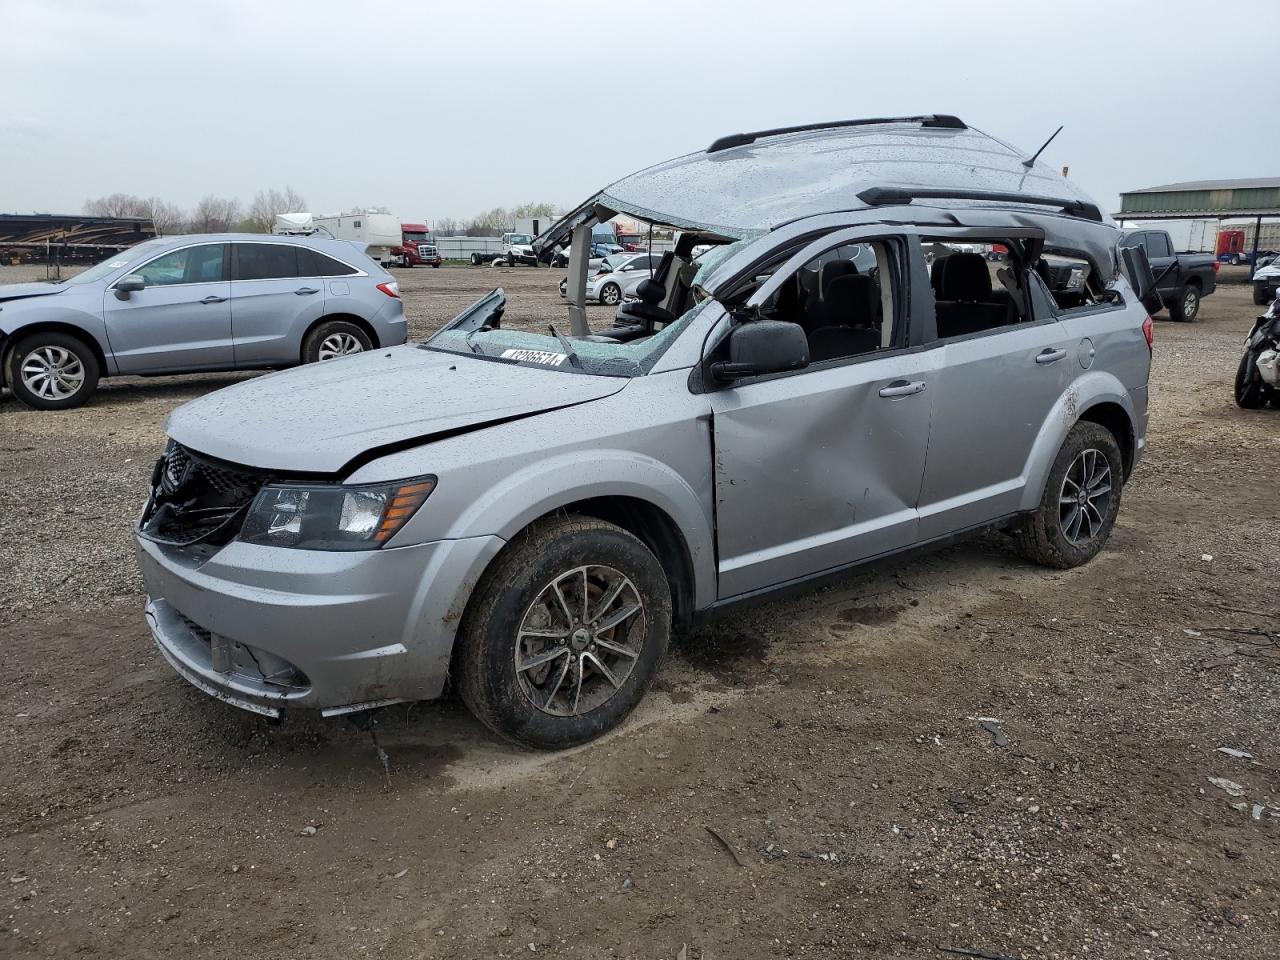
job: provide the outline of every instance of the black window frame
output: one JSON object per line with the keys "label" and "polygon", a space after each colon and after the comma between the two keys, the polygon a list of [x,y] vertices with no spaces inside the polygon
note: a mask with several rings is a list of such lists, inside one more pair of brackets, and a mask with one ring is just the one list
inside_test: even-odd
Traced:
{"label": "black window frame", "polygon": [[[297,251],[301,248],[297,244],[263,242],[259,241],[236,241],[231,244],[233,260],[231,274],[231,279],[236,282],[256,282],[270,280],[296,280],[301,278]],[[247,246],[287,249],[292,252],[294,266],[291,276],[267,276],[247,277],[241,276],[241,258],[243,250]]]}

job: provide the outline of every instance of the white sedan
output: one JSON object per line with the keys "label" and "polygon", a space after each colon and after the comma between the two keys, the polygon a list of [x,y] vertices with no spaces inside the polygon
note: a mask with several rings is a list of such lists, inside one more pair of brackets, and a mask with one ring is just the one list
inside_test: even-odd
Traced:
{"label": "white sedan", "polygon": [[[586,299],[608,305],[619,304],[627,295],[633,295],[641,282],[650,277],[652,270],[658,266],[661,256],[655,253],[652,257],[646,253],[620,253],[602,258],[597,269],[587,277]],[[566,297],[567,280],[561,280],[559,287],[561,297]]]}

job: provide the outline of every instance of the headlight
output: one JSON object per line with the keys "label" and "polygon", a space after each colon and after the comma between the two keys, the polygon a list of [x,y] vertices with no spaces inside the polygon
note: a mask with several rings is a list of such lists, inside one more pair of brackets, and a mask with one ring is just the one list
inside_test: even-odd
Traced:
{"label": "headlight", "polygon": [[304,549],[343,551],[377,549],[389,540],[413,515],[433,490],[436,482],[433,476],[398,483],[356,486],[284,484],[263,486],[251,506],[241,531],[240,540],[254,544]]}

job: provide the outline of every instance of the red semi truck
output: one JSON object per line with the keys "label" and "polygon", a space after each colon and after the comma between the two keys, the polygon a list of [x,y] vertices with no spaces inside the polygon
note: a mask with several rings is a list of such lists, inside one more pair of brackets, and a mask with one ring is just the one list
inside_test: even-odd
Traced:
{"label": "red semi truck", "polygon": [[427,225],[422,224],[402,223],[402,240],[400,246],[392,248],[391,253],[398,265],[405,267],[428,265],[438,268],[443,261],[434,239]]}

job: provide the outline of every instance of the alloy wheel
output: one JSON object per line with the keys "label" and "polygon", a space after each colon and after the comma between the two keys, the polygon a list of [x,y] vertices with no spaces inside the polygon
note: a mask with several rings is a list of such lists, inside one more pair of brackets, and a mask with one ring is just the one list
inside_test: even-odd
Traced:
{"label": "alloy wheel", "polygon": [[319,346],[318,355],[318,360],[323,361],[342,356],[363,352],[364,348],[359,339],[350,333],[338,332],[325,337]]}
{"label": "alloy wheel", "polygon": [[1059,522],[1064,536],[1072,545],[1081,546],[1088,544],[1103,528],[1110,508],[1111,470],[1109,462],[1103,451],[1090,447],[1079,454],[1066,472],[1060,492]]}
{"label": "alloy wheel", "polygon": [[20,373],[24,384],[34,395],[47,400],[65,400],[73,396],[83,387],[86,375],[83,363],[74,353],[64,347],[48,345],[32,350],[21,362]]}
{"label": "alloy wheel", "polygon": [[566,717],[582,715],[603,705],[622,689],[640,657],[646,627],[644,602],[632,581],[617,569],[601,565],[586,565],[559,574],[541,590],[524,615],[516,633],[514,654],[515,670],[523,694],[539,711],[555,716]]}
{"label": "alloy wheel", "polygon": [[1184,295],[1183,308],[1183,316],[1189,320],[1194,318],[1198,309],[1198,295],[1193,291],[1189,291]]}

